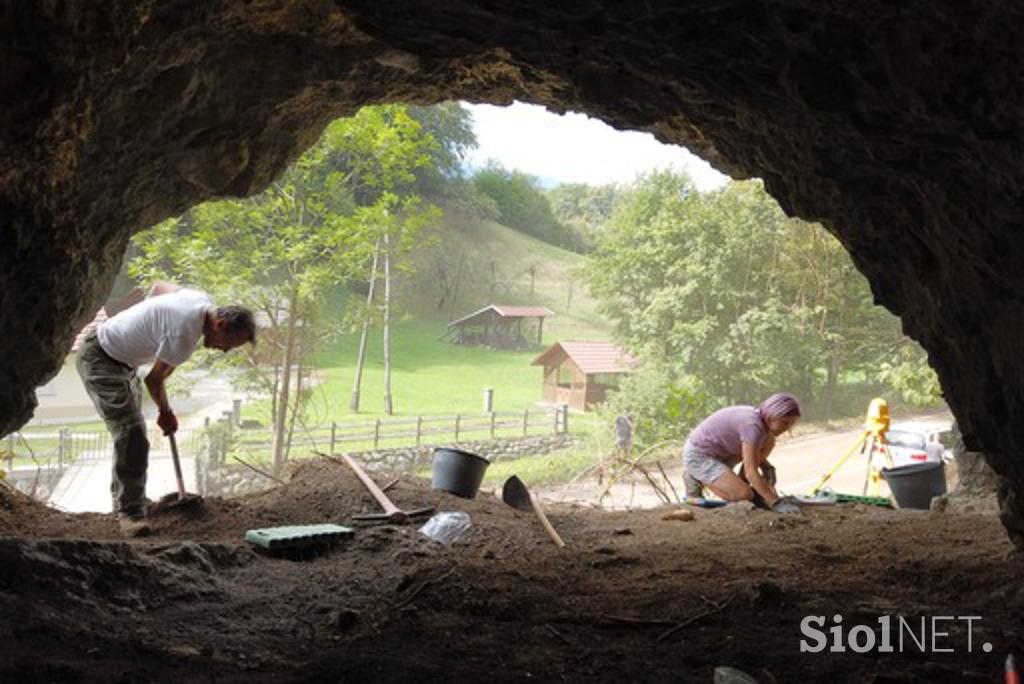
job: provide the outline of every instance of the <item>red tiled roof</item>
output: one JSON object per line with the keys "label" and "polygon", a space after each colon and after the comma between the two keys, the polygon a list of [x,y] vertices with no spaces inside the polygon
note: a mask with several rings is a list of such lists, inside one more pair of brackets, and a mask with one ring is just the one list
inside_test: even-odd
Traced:
{"label": "red tiled roof", "polygon": [[533,361],[531,365],[545,365],[545,361],[561,350],[585,374],[606,373],[626,373],[632,371],[638,360],[612,342],[606,341],[565,341],[556,343]]}
{"label": "red tiled roof", "polygon": [[466,322],[490,310],[494,310],[500,317],[507,318],[513,318],[536,317],[542,318],[553,315],[555,313],[546,307],[536,306],[523,306],[501,305],[493,304],[485,307],[459,319],[452,321],[447,325],[450,327]]}

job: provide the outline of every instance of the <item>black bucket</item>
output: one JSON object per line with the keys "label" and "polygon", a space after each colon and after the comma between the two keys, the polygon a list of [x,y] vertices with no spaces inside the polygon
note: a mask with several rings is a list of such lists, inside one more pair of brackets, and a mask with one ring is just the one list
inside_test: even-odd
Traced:
{"label": "black bucket", "polygon": [[900,508],[906,508],[928,510],[933,497],[946,493],[946,483],[944,471],[944,463],[940,461],[917,464],[882,470],[882,475],[886,480],[895,499]]}
{"label": "black bucket", "polygon": [[434,449],[432,473],[432,488],[449,492],[463,498],[471,499],[475,498],[487,468],[490,464],[488,460],[476,454],[452,448],[440,447]]}

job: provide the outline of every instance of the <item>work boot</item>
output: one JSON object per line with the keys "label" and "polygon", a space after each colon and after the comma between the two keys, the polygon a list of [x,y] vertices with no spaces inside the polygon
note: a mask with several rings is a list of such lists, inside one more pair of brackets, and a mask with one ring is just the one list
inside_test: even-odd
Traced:
{"label": "work boot", "polygon": [[699,481],[692,477],[689,473],[684,470],[683,475],[683,480],[685,493],[685,497],[695,499],[703,497],[703,487]]}
{"label": "work boot", "polygon": [[152,533],[152,528],[148,520],[145,516],[135,515],[135,516],[121,513],[117,517],[119,526],[122,536],[129,538],[134,538],[148,536]]}

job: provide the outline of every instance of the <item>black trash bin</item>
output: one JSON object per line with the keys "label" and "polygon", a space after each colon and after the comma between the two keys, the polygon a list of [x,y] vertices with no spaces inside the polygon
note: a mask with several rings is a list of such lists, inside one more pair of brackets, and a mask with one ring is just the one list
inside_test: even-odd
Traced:
{"label": "black trash bin", "polygon": [[909,465],[890,469],[885,467],[882,471],[882,475],[887,482],[892,493],[899,507],[905,508],[929,510],[931,498],[947,493],[943,461]]}

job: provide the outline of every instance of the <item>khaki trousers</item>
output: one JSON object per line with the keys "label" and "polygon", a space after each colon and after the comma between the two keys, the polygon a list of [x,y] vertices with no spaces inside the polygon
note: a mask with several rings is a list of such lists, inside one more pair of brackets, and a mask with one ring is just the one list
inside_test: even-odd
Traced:
{"label": "khaki trousers", "polygon": [[94,333],[86,339],[77,355],[76,366],[85,388],[112,437],[114,445],[114,460],[111,487],[112,502],[114,512],[133,516],[145,514],[146,501],[145,494],[149,447],[144,416],[141,411],[142,389],[136,370],[111,358],[102,348]]}

